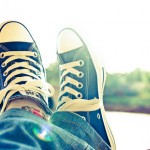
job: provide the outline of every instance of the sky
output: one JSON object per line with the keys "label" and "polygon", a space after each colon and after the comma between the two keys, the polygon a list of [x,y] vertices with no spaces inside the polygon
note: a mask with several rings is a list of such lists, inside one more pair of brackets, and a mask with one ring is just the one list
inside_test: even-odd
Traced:
{"label": "sky", "polygon": [[63,28],[70,27],[76,30],[81,36],[87,44],[91,52],[95,54],[100,61],[105,67],[107,71],[111,73],[118,72],[129,72],[137,68],[139,68],[150,71],[150,10],[149,8],[150,4],[150,0],[125,0],[127,1],[119,0],[62,0],[4,0],[0,0],[1,7],[0,8],[0,21],[1,23],[8,20],[14,20],[22,22],[30,31],[36,41],[41,53],[43,60],[44,66],[47,67],[51,63],[55,62],[57,58],[56,55],[56,50],[57,38],[58,34]]}

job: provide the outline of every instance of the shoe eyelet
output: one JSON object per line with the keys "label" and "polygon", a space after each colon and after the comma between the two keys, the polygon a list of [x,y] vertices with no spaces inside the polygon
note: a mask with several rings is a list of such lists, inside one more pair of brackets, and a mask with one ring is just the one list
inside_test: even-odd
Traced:
{"label": "shoe eyelet", "polygon": [[4,86],[7,86],[7,82],[4,82]]}
{"label": "shoe eyelet", "polygon": [[81,71],[78,75],[79,78],[82,78],[84,75],[83,71],[82,73]]}
{"label": "shoe eyelet", "polygon": [[7,76],[8,72],[5,71],[3,74],[3,76]]}
{"label": "shoe eyelet", "polygon": [[1,66],[1,67],[5,67],[6,65],[6,63],[2,63]]}
{"label": "shoe eyelet", "polygon": [[83,116],[80,117],[83,118],[84,121],[86,121],[86,118]]}
{"label": "shoe eyelet", "polygon": [[50,89],[48,89],[49,93],[52,93]]}
{"label": "shoe eyelet", "polygon": [[5,56],[3,52],[1,53],[0,54],[0,58],[4,58]]}
{"label": "shoe eyelet", "polygon": [[76,96],[76,98],[82,98],[82,94],[80,93],[79,92]]}
{"label": "shoe eyelet", "polygon": [[37,57],[37,53],[35,51],[34,53],[34,57]]}
{"label": "shoe eyelet", "polygon": [[97,113],[97,118],[100,119],[100,115],[101,114]]}
{"label": "shoe eyelet", "polygon": [[84,65],[84,61],[83,60],[79,60],[79,66],[83,66]]}
{"label": "shoe eyelet", "polygon": [[84,86],[83,85],[80,81],[79,84],[77,86],[78,89],[80,89]]}
{"label": "shoe eyelet", "polygon": [[38,66],[38,63],[36,61],[35,64],[36,65]]}
{"label": "shoe eyelet", "polygon": [[40,71],[35,72],[38,74],[36,75],[40,75]]}

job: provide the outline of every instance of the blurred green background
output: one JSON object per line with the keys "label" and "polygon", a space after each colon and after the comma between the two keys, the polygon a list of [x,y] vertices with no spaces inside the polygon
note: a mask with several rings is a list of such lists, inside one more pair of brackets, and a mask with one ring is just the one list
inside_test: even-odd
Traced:
{"label": "blurred green background", "polygon": [[[127,73],[121,73],[107,74],[107,78],[104,93],[104,102],[106,110],[113,111],[118,111],[133,112],[146,113],[150,113],[150,72],[138,69],[135,69],[134,71]],[[59,77],[57,61],[56,63],[50,64],[46,69],[47,77],[47,81],[52,84],[55,88],[56,92],[53,98],[54,105],[53,103],[54,110],[56,105],[59,92]]]}

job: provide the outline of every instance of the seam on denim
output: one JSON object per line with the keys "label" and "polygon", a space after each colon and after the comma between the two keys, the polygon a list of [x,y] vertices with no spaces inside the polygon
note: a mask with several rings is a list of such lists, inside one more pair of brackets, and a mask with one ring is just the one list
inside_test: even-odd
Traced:
{"label": "seam on denim", "polygon": [[[57,135],[61,137],[66,144],[72,145],[73,148],[75,149],[73,150],[79,150],[77,149],[76,149],[74,145],[73,146],[72,143],[73,142],[68,142],[64,136],[62,134],[62,136],[56,131],[58,130],[53,130],[53,132],[57,134]],[[65,130],[67,132],[72,135],[71,133]],[[61,129],[62,129],[62,128],[61,127]],[[64,129],[63,128],[63,130],[64,130]],[[74,135],[73,134],[73,136],[74,136]]]}
{"label": "seam on denim", "polygon": [[[50,122],[47,121],[42,119],[35,115],[31,113],[20,108],[12,108],[14,109],[7,110],[4,115],[3,113],[0,117],[0,119],[10,118],[8,117],[12,118],[13,117],[19,117],[23,118],[24,117],[30,119],[34,122],[35,121],[42,123],[43,123],[44,120],[47,124],[48,123]],[[16,110],[20,112],[19,113],[17,112],[16,111]],[[13,111],[13,113],[10,112]]]}
{"label": "seam on denim", "polygon": [[[79,125],[78,123],[69,121],[65,119],[61,119],[62,123],[63,121],[67,123],[71,123],[76,125],[80,127],[85,130],[85,131],[89,136],[90,134],[87,133],[89,132],[87,132],[85,127],[84,129],[84,127]],[[110,148],[108,144],[103,140],[99,134],[95,131],[99,136],[99,137],[101,140],[102,144],[99,145],[98,143],[98,146],[103,146],[104,144],[109,148]],[[94,140],[93,142],[97,145]],[[90,126],[89,123],[88,125]],[[94,129],[93,128],[93,130],[94,130]]]}
{"label": "seam on denim", "polygon": [[[85,131],[89,136],[90,137],[90,135],[86,130],[86,128],[82,127],[84,126],[81,126],[78,124],[77,123],[66,120],[62,119],[64,120],[60,120],[63,122],[64,121],[66,123],[70,123],[76,125],[81,128],[85,130]],[[94,142],[96,141],[93,141],[95,145],[98,145]],[[101,139],[102,141],[104,140],[102,139]],[[92,138],[90,138],[88,138],[90,139]],[[101,146],[101,145],[100,144],[100,146]]]}

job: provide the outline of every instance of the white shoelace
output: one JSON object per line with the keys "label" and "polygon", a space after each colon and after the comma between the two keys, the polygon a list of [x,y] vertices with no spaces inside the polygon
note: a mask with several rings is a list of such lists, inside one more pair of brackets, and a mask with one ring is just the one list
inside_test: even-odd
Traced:
{"label": "white shoelace", "polygon": [[[82,99],[82,93],[81,93],[70,87],[65,84],[67,84],[69,83],[76,86],[79,90],[80,89],[83,87],[83,84],[72,78],[66,75],[69,73],[70,73],[77,76],[78,78],[82,78],[84,76],[83,72],[81,72],[73,67],[83,66],[84,65],[84,61],[82,60],[78,60],[80,61],[76,61],[64,64],[59,66],[61,72],[62,70],[63,72],[60,79],[61,82],[63,78],[64,80],[61,84],[61,89],[63,89],[60,93],[59,97],[61,97],[61,101],[59,101],[58,106],[58,111],[77,111],[91,111],[99,109],[101,104],[101,100],[97,99],[85,100],[87,99]],[[72,99],[67,96],[63,96],[65,93],[69,93],[75,96],[76,98],[77,99]]]}
{"label": "white shoelace", "polygon": [[[41,78],[34,74],[32,71],[37,72],[35,73],[40,74],[39,70],[36,68],[30,65],[29,62],[33,63],[39,67],[41,66],[34,60],[28,57],[31,57],[29,56],[36,57],[37,57],[37,54],[35,52],[25,51],[11,51],[9,52],[4,52],[0,53],[0,59],[2,59],[5,57],[10,56],[2,63],[2,67],[5,67],[8,63],[13,61],[17,59],[21,59],[23,61],[21,62],[17,62],[10,66],[4,71],[3,76],[6,76],[6,78],[4,82],[4,90],[3,88],[0,92],[0,104],[4,98],[5,100],[3,106],[1,110],[0,114],[4,111],[7,105],[8,101],[11,96],[17,92],[21,92],[20,93],[27,90],[32,91],[39,93],[44,96],[44,95],[49,97],[53,95],[54,94],[54,90],[52,86],[46,82],[42,81]],[[21,77],[17,77],[8,83],[8,81],[14,77],[15,76],[20,74],[24,74],[25,75]],[[16,69],[16,70],[10,73],[9,73],[12,69]],[[20,82],[25,82],[25,84],[17,84]],[[23,69],[18,69],[16,68],[20,67]]]}

